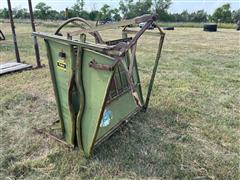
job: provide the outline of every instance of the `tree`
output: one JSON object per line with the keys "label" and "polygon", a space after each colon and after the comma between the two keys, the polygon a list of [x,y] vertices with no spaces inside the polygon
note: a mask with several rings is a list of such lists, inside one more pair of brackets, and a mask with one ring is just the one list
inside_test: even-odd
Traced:
{"label": "tree", "polygon": [[111,21],[114,20],[112,21],[117,21],[121,20],[121,15],[120,17],[119,10],[117,8],[113,9],[111,9],[109,5],[105,4],[101,7],[100,11],[92,11],[96,13],[94,14],[92,14],[90,13],[92,17],[94,15],[97,20]]}
{"label": "tree", "polygon": [[61,19],[61,15],[58,11],[54,10],[49,10],[48,15],[48,19],[56,20]]}
{"label": "tree", "polygon": [[5,9],[0,9],[0,18],[6,19],[10,17],[9,16],[7,8],[3,8]]}
{"label": "tree", "polygon": [[[59,12],[59,18],[60,20],[64,20],[69,17],[69,13],[67,13],[67,17],[66,17],[66,11],[65,10],[63,10]],[[68,10],[67,11],[68,11]]]}
{"label": "tree", "polygon": [[188,22],[190,19],[190,15],[187,10],[185,10],[180,14],[181,16],[181,21],[184,22]]}
{"label": "tree", "polygon": [[155,12],[158,16],[158,19],[165,21],[168,18],[169,14],[168,15],[167,11],[171,5],[172,3],[172,1],[170,0],[153,0],[153,6],[154,14]]}
{"label": "tree", "polygon": [[84,0],[77,0],[76,4],[73,4],[75,5],[71,8],[76,12],[76,15],[77,13],[79,17],[80,16],[82,11],[83,11],[84,6],[85,4]]}
{"label": "tree", "polygon": [[23,8],[25,9],[19,9],[17,10],[16,8],[16,12],[14,17],[17,18],[21,19],[25,19],[29,18],[29,14],[27,9]]}
{"label": "tree", "polygon": [[219,19],[221,22],[229,23],[232,22],[232,14],[230,9],[231,7],[229,3],[228,3],[226,4],[225,4],[222,6],[216,9],[212,16],[213,20],[216,22],[218,22]]}
{"label": "tree", "polygon": [[78,12],[76,12],[73,8],[69,8],[68,11],[68,18],[70,18],[74,17],[79,16]]}
{"label": "tree", "polygon": [[88,11],[82,10],[80,14],[80,17],[84,19],[89,20],[90,18],[89,19],[89,15]]}
{"label": "tree", "polygon": [[90,12],[89,15],[89,19],[93,21],[99,20],[98,19],[100,13],[101,12],[94,10]]}
{"label": "tree", "polygon": [[85,4],[84,0],[77,0],[78,3],[80,7],[80,9],[82,12]]}
{"label": "tree", "polygon": [[45,3],[42,2],[38,3],[35,7],[35,9],[34,14],[36,18],[41,19],[48,19],[50,17],[49,14],[49,13],[51,9],[51,7],[46,5]]}
{"label": "tree", "polygon": [[161,12],[161,11],[165,11],[168,10],[172,3],[172,1],[170,0],[154,0],[153,3],[155,13],[157,13],[157,14]]}
{"label": "tree", "polygon": [[125,0],[125,4],[123,0],[121,0],[119,4],[119,9],[122,13],[123,14],[123,18],[127,18],[129,11],[129,7],[133,2],[133,0]]}
{"label": "tree", "polygon": [[190,14],[190,21],[193,22],[206,22],[207,20],[207,13],[203,10],[199,10],[196,12],[194,12]]}
{"label": "tree", "polygon": [[135,3],[133,0],[121,0],[119,4],[119,10],[122,12],[123,16],[124,19],[128,19],[133,18],[137,16],[141,16],[141,15],[150,13],[151,12],[152,0],[140,0]]}
{"label": "tree", "polygon": [[240,9],[237,10],[232,12],[232,19],[234,23],[237,23],[240,19]]}
{"label": "tree", "polygon": [[116,8],[112,10],[112,19],[115,21],[120,21],[121,19],[121,15],[119,14],[119,10]]}
{"label": "tree", "polygon": [[111,14],[112,16],[112,10],[111,10],[109,5],[105,4],[101,7],[99,15],[99,20],[106,20],[107,21],[112,19]]}

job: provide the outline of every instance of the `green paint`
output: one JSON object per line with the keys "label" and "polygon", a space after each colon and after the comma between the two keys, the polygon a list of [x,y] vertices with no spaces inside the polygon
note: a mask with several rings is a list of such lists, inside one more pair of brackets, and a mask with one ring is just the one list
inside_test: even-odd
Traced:
{"label": "green paint", "polygon": [[[160,56],[161,46],[159,48],[150,84],[150,86],[145,106],[141,107],[137,105],[136,99],[139,99],[141,104],[144,104],[141,87],[136,58],[129,50],[125,52],[125,55],[119,63],[115,63],[116,54],[121,54],[116,50],[111,50],[107,56],[106,50],[110,47],[103,44],[96,44],[87,42],[85,36],[81,36],[80,41],[68,39],[60,36],[33,33],[33,34],[44,38],[46,43],[47,50],[50,69],[57,105],[62,127],[63,134],[66,142],[79,147],[83,150],[86,156],[90,156],[95,144],[100,142],[110,135],[122,122],[137,112],[142,108],[147,107]],[[104,69],[95,69],[89,66],[93,60],[99,67],[114,66],[112,71]],[[133,60],[132,78],[128,78],[128,68]],[[135,99],[132,93],[135,91],[139,96]],[[112,51],[116,51],[115,55],[109,55]],[[129,79],[133,79],[133,83],[131,87]],[[127,33],[122,35],[127,38]],[[160,44],[164,41],[162,38]]]}

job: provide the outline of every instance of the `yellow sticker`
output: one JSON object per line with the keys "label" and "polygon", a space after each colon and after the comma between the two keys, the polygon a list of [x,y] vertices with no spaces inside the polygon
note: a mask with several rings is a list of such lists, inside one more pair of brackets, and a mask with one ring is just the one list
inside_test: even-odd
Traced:
{"label": "yellow sticker", "polygon": [[57,63],[57,67],[62,70],[66,71],[67,65],[66,67],[66,62],[63,60],[58,60]]}

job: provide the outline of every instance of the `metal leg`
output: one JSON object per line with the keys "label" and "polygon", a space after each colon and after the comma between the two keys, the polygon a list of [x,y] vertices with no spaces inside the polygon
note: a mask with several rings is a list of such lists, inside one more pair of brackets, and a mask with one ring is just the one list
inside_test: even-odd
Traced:
{"label": "metal leg", "polygon": [[[33,37],[34,45],[35,52],[36,58],[36,63],[38,68],[42,67],[41,63],[40,58],[39,48],[37,38],[36,36]],[[32,29],[33,32],[37,32],[36,31],[34,20],[34,16],[33,13],[32,4],[31,0],[28,0],[29,8],[30,17],[31,21]]]}
{"label": "metal leg", "polygon": [[161,36],[158,49],[157,56],[156,58],[154,67],[152,73],[149,86],[145,102],[143,109],[143,111],[146,111],[148,107],[149,102],[152,90],[152,89],[154,82],[155,77],[157,70],[157,69],[161,55],[161,53],[163,45],[165,34],[161,34]]}
{"label": "metal leg", "polygon": [[7,0],[8,5],[9,15],[11,26],[13,39],[15,51],[16,59],[16,60],[19,64],[21,62],[18,48],[17,39],[15,30],[15,26],[14,24],[12,12],[11,1],[9,0]]}

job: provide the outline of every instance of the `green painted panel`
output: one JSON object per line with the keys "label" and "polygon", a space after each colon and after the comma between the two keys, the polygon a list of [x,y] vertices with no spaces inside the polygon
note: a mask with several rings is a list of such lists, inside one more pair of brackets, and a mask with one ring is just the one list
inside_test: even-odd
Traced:
{"label": "green painted panel", "polygon": [[[74,136],[72,136],[73,132],[72,130],[73,126],[71,117],[71,113],[68,104],[68,91],[72,70],[72,61],[71,46],[58,42],[49,40],[50,50],[52,59],[51,60],[53,64],[53,69],[55,77],[56,83],[56,90],[57,88],[56,96],[58,96],[60,103],[60,111],[59,113],[63,119],[64,127],[64,135],[66,142],[71,143],[69,144],[74,144]],[[59,52],[63,52],[66,54],[66,58],[62,60],[59,56]]]}
{"label": "green painted panel", "polygon": [[[103,54],[84,48],[82,53],[82,68],[77,70],[78,74],[82,76],[84,93],[85,104],[80,104],[79,93],[76,87],[74,86],[71,92],[71,98],[73,105],[73,114],[71,114],[68,95],[70,81],[72,77],[73,69],[75,69],[76,63],[76,52],[74,52],[73,47],[62,42],[49,40],[49,44],[51,55],[51,61],[53,65],[52,70],[55,77],[56,92],[56,96],[59,100],[59,114],[63,121],[65,141],[71,144],[75,144],[76,132],[76,126],[81,129],[81,144],[86,155],[89,156],[91,152],[95,142],[101,138],[118,125],[119,122],[125,118],[131,113],[136,110],[137,106],[130,91],[120,96],[105,106],[105,100],[108,95],[107,92],[114,74],[115,72],[115,83],[116,87],[111,92],[117,93],[116,89],[119,91],[124,89],[123,87],[127,88],[128,82],[125,76],[125,72],[124,67],[120,64],[114,71],[98,70],[89,67],[89,63],[93,60],[100,64],[112,65],[114,60],[112,57]],[[84,106],[83,114],[79,124],[77,123],[75,127],[76,117],[81,106]],[[137,75],[136,73],[137,69],[135,66],[133,74],[136,84],[138,81]],[[66,53],[66,58],[62,59],[59,56],[59,52]],[[109,117],[109,122],[105,123],[106,117]],[[138,94],[139,92],[139,86],[138,88]]]}
{"label": "green painted panel", "polygon": [[113,71],[109,71],[97,70],[89,67],[89,63],[93,60],[100,64],[106,64],[110,65],[113,63],[113,59],[110,57],[90,50],[84,49],[83,54],[83,67],[82,69],[83,83],[85,95],[85,106],[81,124],[82,139],[82,143],[83,149],[86,155],[90,155],[95,138],[99,122],[101,118],[105,99],[107,93],[107,89],[113,74]]}
{"label": "green painted panel", "polygon": [[132,92],[127,92],[127,93],[114,100],[109,104],[105,107],[104,114],[101,120],[100,126],[97,137],[97,140],[101,138],[102,137],[116,126],[119,122],[125,118],[137,108],[136,104],[131,93]]}

